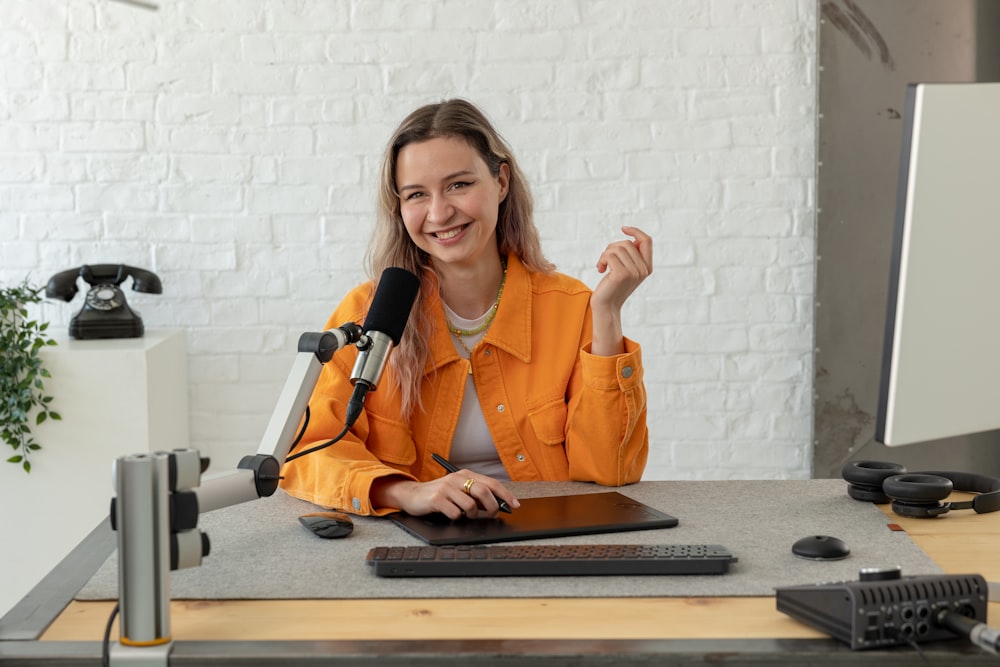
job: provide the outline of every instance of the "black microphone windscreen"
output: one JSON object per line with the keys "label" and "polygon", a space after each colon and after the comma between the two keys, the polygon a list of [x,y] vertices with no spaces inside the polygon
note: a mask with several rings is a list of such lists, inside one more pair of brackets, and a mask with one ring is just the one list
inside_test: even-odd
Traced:
{"label": "black microphone windscreen", "polygon": [[365,332],[378,331],[388,335],[392,340],[394,345],[398,345],[420,286],[420,282],[416,275],[409,271],[398,267],[390,267],[383,271],[363,328]]}

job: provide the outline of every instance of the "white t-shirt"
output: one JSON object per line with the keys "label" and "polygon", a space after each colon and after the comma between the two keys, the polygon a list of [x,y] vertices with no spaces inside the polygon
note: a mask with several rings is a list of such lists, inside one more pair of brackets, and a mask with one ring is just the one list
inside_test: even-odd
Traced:
{"label": "white t-shirt", "polygon": [[[453,464],[460,468],[465,468],[501,480],[510,480],[509,476],[499,457],[488,428],[479,402],[473,375],[468,374],[461,409],[448,458]],[[459,316],[444,303],[444,308],[448,318],[457,328],[468,330],[475,329],[485,321],[490,311],[474,320],[468,320]],[[485,334],[485,330],[476,335],[460,337],[468,349],[467,351],[452,333],[452,340],[459,355],[468,360],[470,351],[481,341]]]}

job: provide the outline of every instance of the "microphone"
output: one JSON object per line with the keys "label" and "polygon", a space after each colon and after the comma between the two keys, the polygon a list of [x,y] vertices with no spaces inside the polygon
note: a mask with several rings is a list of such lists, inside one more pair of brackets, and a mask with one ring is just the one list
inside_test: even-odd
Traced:
{"label": "microphone", "polygon": [[364,335],[358,345],[361,351],[353,368],[351,378],[354,390],[347,406],[346,426],[350,428],[360,415],[367,392],[376,389],[393,346],[398,345],[421,283],[416,275],[402,268],[391,267],[384,270],[363,327]]}

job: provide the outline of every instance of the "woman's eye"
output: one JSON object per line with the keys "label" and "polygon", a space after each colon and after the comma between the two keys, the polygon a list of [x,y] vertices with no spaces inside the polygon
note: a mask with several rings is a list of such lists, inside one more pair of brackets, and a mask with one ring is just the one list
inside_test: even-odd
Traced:
{"label": "woman's eye", "polygon": [[413,192],[405,196],[404,199],[406,201],[410,201],[420,197],[424,194],[420,192]]}
{"label": "woman's eye", "polygon": [[456,182],[451,185],[451,189],[459,189],[470,186],[472,184],[469,182]]}

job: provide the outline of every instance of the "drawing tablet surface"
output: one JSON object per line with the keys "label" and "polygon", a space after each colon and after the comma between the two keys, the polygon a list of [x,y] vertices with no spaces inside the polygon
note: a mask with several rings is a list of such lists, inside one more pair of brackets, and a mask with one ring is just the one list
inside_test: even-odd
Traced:
{"label": "drawing tablet surface", "polygon": [[501,513],[497,519],[462,519],[454,522],[439,514],[416,517],[400,512],[387,516],[408,532],[432,545],[476,544],[552,537],[675,527],[678,523],[678,519],[616,492],[602,492],[590,494],[568,495],[520,499],[521,505],[510,514]]}

